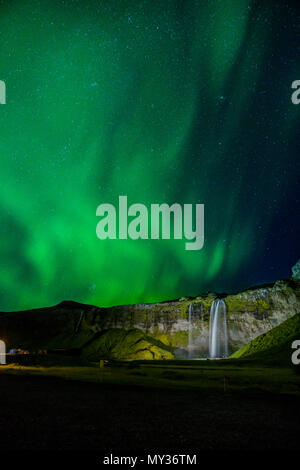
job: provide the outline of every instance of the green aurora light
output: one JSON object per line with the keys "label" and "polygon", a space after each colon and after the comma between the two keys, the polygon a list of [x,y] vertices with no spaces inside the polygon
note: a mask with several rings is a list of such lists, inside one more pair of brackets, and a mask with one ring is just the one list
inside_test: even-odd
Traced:
{"label": "green aurora light", "polygon": [[[296,128],[300,111],[291,102],[291,82],[300,77],[295,51],[290,48],[296,35],[296,7],[278,3],[239,0],[187,1],[34,1],[2,2],[0,7],[1,61],[1,80],[6,80],[7,104],[0,107],[0,220],[0,310],[18,309],[49,305],[68,299],[104,306],[169,299],[210,290],[229,291],[288,275],[288,266],[295,260],[297,232],[291,214],[286,215],[286,205],[291,208],[297,181],[296,162]],[[119,195],[127,195],[130,203],[205,203],[205,247],[199,252],[184,250],[184,240],[99,240],[96,236],[96,207],[105,201],[117,205]]]}

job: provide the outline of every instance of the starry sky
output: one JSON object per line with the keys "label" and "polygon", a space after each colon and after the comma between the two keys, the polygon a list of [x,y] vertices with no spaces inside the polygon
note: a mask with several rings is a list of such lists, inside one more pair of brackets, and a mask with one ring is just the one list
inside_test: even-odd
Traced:
{"label": "starry sky", "polygon": [[[201,0],[101,0],[27,0],[22,2],[0,1],[0,79],[6,82],[7,104],[0,107],[0,311],[52,305],[66,299],[104,306],[171,299],[209,291],[230,292],[289,276],[291,267],[299,257],[299,107],[291,103],[291,83],[300,78],[299,55],[300,3],[289,1]],[[96,236],[96,207],[103,202],[117,205],[119,195],[127,195],[129,203],[201,203],[205,204],[205,245],[201,251],[185,251],[184,240],[99,240]]]}

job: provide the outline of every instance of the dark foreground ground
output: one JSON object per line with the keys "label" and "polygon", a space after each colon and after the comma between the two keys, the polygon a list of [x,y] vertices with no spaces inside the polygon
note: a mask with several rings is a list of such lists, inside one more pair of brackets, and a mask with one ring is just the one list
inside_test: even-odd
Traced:
{"label": "dark foreground ground", "polygon": [[202,450],[221,449],[247,450],[256,449],[297,449],[299,445],[299,397],[254,391],[247,393],[200,390],[171,390],[152,388],[139,388],[131,386],[68,381],[55,377],[24,376],[0,374],[0,450],[95,450],[103,454],[118,453],[122,452],[126,455],[151,452],[201,453]]}

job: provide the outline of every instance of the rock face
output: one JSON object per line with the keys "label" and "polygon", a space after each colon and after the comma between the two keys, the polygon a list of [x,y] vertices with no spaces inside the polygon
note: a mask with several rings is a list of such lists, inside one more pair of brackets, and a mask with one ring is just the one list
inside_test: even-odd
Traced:
{"label": "rock face", "polygon": [[[193,339],[194,346],[193,353],[196,357],[208,357],[209,320],[210,308],[213,300],[217,298],[217,294],[208,294],[192,298],[183,298],[176,301],[101,308],[69,301],[63,302],[57,306],[20,312],[0,313],[0,339],[6,340],[7,348],[22,348],[31,351],[42,349],[78,349],[86,356],[94,360],[102,357],[118,359],[154,359],[187,358],[188,352],[187,348],[189,337]],[[227,310],[227,324],[229,340],[229,353],[236,351],[253,339],[269,330],[300,311],[300,282],[289,279],[271,285],[252,288],[234,295],[223,296]],[[191,303],[193,304],[193,314],[190,323],[188,311]]]}
{"label": "rock face", "polygon": [[291,364],[291,358],[293,350],[292,345],[295,340],[300,340],[300,312],[271,330],[257,337],[232,355],[233,358],[242,358],[253,359],[260,358],[266,361],[270,361],[278,363],[282,362]]}
{"label": "rock face", "polygon": [[298,261],[292,268],[292,275],[294,276],[292,276],[294,280],[300,281],[300,260],[298,260]]}

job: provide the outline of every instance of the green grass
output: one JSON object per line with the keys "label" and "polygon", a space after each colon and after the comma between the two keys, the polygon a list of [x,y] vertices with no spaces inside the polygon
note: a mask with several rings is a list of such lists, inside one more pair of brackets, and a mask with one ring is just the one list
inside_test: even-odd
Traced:
{"label": "green grass", "polygon": [[0,367],[0,374],[21,374],[59,377],[70,380],[132,386],[139,387],[178,389],[186,389],[217,390],[221,392],[269,392],[279,394],[295,394],[300,395],[300,377],[288,363],[283,367],[273,367],[253,361],[237,360],[224,360],[220,361],[149,361],[119,362],[100,369],[96,363],[89,366],[52,366],[48,367],[42,366],[22,366],[12,364]]}

